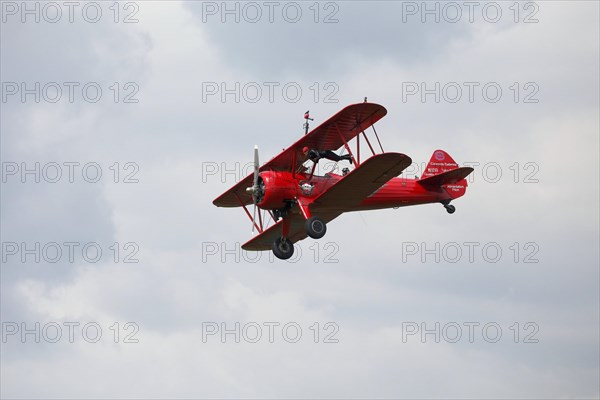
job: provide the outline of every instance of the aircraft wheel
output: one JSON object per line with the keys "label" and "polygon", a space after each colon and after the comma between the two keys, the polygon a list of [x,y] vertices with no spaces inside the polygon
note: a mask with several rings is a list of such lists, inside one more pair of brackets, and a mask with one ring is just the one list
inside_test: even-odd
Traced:
{"label": "aircraft wheel", "polygon": [[293,255],[294,251],[294,245],[286,238],[278,238],[274,241],[272,249],[274,254],[278,258],[283,260],[288,259]]}
{"label": "aircraft wheel", "polygon": [[453,214],[456,210],[455,206],[451,205],[446,205],[444,206],[449,214]]}
{"label": "aircraft wheel", "polygon": [[322,238],[325,234],[327,229],[324,221],[317,217],[311,217],[306,221],[305,226],[306,231],[309,236],[314,239],[318,239]]}

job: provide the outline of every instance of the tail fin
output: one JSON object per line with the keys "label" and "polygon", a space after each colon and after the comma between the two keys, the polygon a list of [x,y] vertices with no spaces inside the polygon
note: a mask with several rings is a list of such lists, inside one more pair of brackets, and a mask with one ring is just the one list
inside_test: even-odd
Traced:
{"label": "tail fin", "polygon": [[423,179],[445,172],[458,168],[458,164],[452,159],[452,157],[442,150],[435,150],[432,156],[422,175]]}
{"label": "tail fin", "polygon": [[467,184],[466,178],[473,170],[473,168],[467,167],[458,167],[458,164],[444,150],[435,150],[421,178],[417,183],[432,188],[437,187],[441,187],[449,194],[452,199],[463,196],[466,190]]}

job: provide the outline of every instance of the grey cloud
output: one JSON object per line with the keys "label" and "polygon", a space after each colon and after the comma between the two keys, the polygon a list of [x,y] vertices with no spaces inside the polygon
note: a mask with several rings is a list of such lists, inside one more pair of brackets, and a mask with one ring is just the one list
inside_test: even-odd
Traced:
{"label": "grey cloud", "polygon": [[[260,4],[261,18],[255,23],[249,22],[256,18],[246,4],[239,2],[222,3],[218,2],[186,3],[186,7],[194,12],[197,21],[208,34],[210,39],[220,47],[225,61],[239,70],[249,70],[256,76],[263,78],[281,79],[287,76],[300,76],[304,77],[327,76],[335,78],[354,65],[384,59],[392,60],[402,65],[413,65],[434,59],[454,40],[470,36],[468,24],[423,24],[418,16],[406,15],[403,23],[403,4],[395,2],[352,2],[293,3],[277,3],[272,10],[272,23],[269,22],[269,7]],[[301,17],[295,17],[295,9],[301,9]],[[228,14],[226,10],[235,10],[236,5],[239,11]],[[239,22],[235,20],[237,13]],[[316,17],[319,23],[314,23]]]}

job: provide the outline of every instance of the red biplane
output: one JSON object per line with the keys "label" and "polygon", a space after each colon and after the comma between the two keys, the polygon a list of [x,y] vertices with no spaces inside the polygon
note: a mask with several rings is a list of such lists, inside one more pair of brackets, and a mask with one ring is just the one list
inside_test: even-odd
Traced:
{"label": "red biplane", "polygon": [[[326,224],[345,212],[399,207],[439,202],[451,215],[456,210],[451,201],[464,195],[467,185],[466,177],[474,170],[469,167],[460,167],[444,150],[435,150],[420,179],[395,178],[412,163],[411,158],[401,153],[384,152],[373,125],[388,112],[382,105],[364,102],[346,107],[263,165],[259,166],[258,149],[254,148],[254,173],[249,175],[212,202],[219,207],[242,207],[259,234],[243,245],[242,249],[255,251],[272,250],[276,257],[286,260],[293,255],[295,242],[302,240],[309,236],[315,239],[322,238],[326,232]],[[343,146],[348,154],[342,157],[349,160],[355,166],[351,172],[346,167],[341,175],[331,172],[317,177],[315,170],[320,156],[335,160],[342,158],[332,152]],[[376,153],[365,131],[368,127],[372,128],[382,153]],[[372,155],[361,162],[361,134]],[[256,207],[268,211],[269,217],[262,217],[260,210],[256,218]],[[356,138],[356,152],[352,152],[349,142]],[[254,213],[250,214],[246,205],[254,204]],[[305,125],[307,132],[309,116],[307,112]]]}

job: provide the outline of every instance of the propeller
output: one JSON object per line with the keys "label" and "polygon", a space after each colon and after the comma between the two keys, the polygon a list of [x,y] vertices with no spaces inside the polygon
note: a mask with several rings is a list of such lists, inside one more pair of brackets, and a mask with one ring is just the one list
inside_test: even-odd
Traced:
{"label": "propeller", "polygon": [[254,205],[253,209],[253,213],[252,232],[254,232],[256,216],[256,209],[262,195],[262,189],[259,183],[259,158],[258,147],[256,144],[254,147],[254,169],[253,186],[246,188],[246,192],[252,194],[253,201]]}

